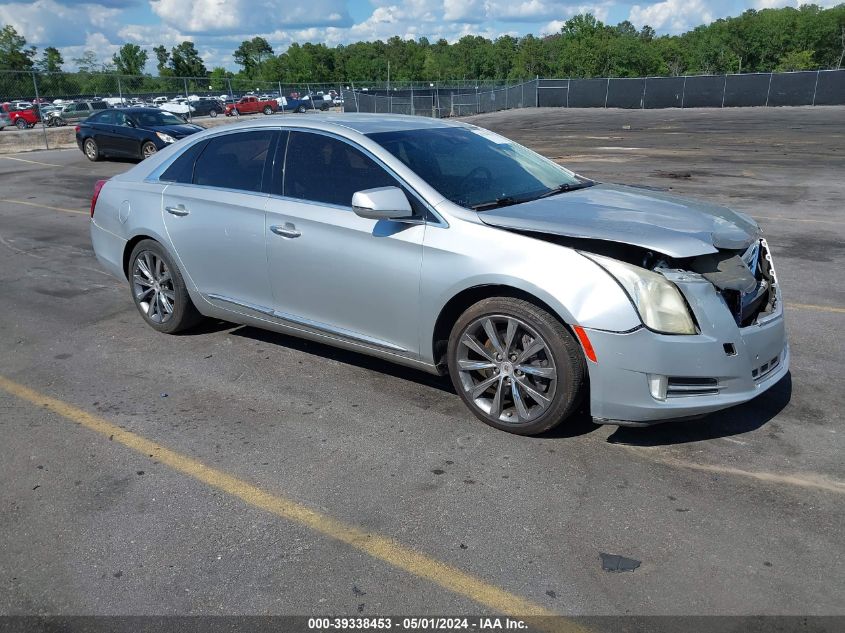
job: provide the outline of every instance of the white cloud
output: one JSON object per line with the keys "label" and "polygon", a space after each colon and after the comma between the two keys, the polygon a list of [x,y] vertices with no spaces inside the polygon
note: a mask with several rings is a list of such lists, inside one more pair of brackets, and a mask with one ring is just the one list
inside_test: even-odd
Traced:
{"label": "white cloud", "polygon": [[84,42],[89,33],[104,30],[108,25],[113,24],[121,11],[116,9],[93,3],[78,4],[71,7],[53,0],[35,0],[35,2],[27,3],[0,4],[0,24],[10,24],[32,44],[40,47],[53,46],[59,47],[77,45]]}
{"label": "white cloud", "polygon": [[679,33],[697,25],[711,22],[714,18],[712,7],[702,0],[667,0],[653,4],[644,6],[632,5],[628,19],[637,27],[641,27],[647,24],[657,30]]}
{"label": "white cloud", "polygon": [[151,9],[166,26],[188,33],[238,33],[246,35],[252,32],[287,26],[344,26],[350,22],[344,0],[310,0],[306,2],[291,2],[287,0],[150,0]]}

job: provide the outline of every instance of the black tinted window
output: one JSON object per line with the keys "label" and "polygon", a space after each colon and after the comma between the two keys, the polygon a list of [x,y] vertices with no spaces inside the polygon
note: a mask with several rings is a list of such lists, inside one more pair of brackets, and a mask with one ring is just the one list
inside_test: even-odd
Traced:
{"label": "black tinted window", "polygon": [[359,150],[346,143],[327,136],[301,132],[292,132],[289,139],[285,169],[284,196],[350,207],[353,194],[357,191],[386,186],[398,186],[398,182],[381,167]]}
{"label": "black tinted window", "polygon": [[195,164],[193,181],[195,184],[250,191],[261,191],[264,165],[275,133],[271,130],[227,134],[210,140]]}
{"label": "black tinted window", "polygon": [[194,144],[183,152],[162,174],[159,179],[163,181],[182,183],[193,183],[194,166],[197,158],[205,147],[207,142],[203,141]]}
{"label": "black tinted window", "polygon": [[95,110],[102,110],[110,108],[107,102],[94,102],[91,104],[91,108]]}

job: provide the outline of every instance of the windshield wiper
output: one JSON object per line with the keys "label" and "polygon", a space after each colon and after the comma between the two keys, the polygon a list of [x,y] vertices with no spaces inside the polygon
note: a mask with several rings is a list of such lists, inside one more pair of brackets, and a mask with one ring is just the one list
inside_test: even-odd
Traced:
{"label": "windshield wiper", "polygon": [[495,200],[474,205],[470,208],[477,211],[481,211],[512,205],[522,202],[511,196],[507,196]]}
{"label": "windshield wiper", "polygon": [[595,184],[593,181],[582,181],[584,182],[572,183],[564,183],[542,194],[534,199],[539,199],[548,197],[559,194],[581,189],[589,187]]}

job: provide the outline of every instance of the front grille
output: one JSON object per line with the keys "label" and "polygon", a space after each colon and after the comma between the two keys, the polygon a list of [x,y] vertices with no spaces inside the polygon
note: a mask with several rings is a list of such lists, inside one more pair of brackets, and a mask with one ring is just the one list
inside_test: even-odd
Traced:
{"label": "front grille", "polygon": [[767,362],[756,368],[752,369],[752,378],[756,381],[760,381],[764,379],[778,367],[780,363],[780,354]]}
{"label": "front grille", "polygon": [[673,377],[668,377],[667,391],[666,393],[667,397],[679,397],[709,395],[718,395],[720,388],[717,378],[685,377]]}

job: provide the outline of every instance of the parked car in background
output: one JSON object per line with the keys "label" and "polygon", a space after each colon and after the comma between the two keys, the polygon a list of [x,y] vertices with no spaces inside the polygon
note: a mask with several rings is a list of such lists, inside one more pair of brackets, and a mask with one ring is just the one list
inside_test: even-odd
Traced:
{"label": "parked car in background", "polygon": [[232,105],[227,105],[225,112],[226,116],[230,116],[242,114],[251,114],[262,113],[269,115],[277,111],[279,107],[278,103],[275,99],[263,100],[256,96],[252,95],[246,95]]}
{"label": "parked car in background", "polygon": [[9,103],[3,103],[0,107],[8,116],[11,125],[15,125],[19,129],[26,129],[35,125],[39,121],[39,117],[37,113],[34,109],[18,109],[14,107]]}
{"label": "parked car in background", "polygon": [[[276,118],[209,130],[97,187],[92,205],[91,238],[97,258],[114,276],[128,281],[139,316],[156,331],[170,333],[189,328],[203,316],[265,328],[358,351],[434,373],[448,373],[459,396],[478,418],[496,428],[524,435],[540,434],[568,419],[583,402],[596,423],[633,426],[706,414],[751,400],[778,383],[789,371],[790,354],[784,326],[784,304],[770,249],[753,218],[724,207],[633,187],[593,182],[497,134],[470,124],[414,117],[345,114],[334,117]],[[121,212],[128,200],[134,211],[127,219]]]}
{"label": "parked car in background", "polygon": [[194,109],[192,105],[185,99],[181,98],[162,103],[158,107],[162,110],[183,116],[185,117],[193,113]]}
{"label": "parked car in background", "polygon": [[105,156],[140,158],[147,158],[168,145],[205,129],[188,123],[175,114],[155,108],[127,108],[118,110],[112,109],[94,114],[76,127],[76,135],[77,145],[89,160],[96,161]]}
{"label": "parked car in background", "polygon": [[311,109],[325,111],[329,109],[332,105],[332,99],[330,95],[324,94],[310,94],[302,98],[302,101],[306,103],[306,108]]}
{"label": "parked car in background", "polygon": [[93,113],[111,108],[106,101],[98,100],[96,101],[84,101],[67,104],[59,111],[51,112],[46,123],[51,126],[59,126],[80,121],[88,118]]}
{"label": "parked car in background", "polygon": [[35,106],[32,102],[20,100],[15,100],[10,103],[12,109],[19,110],[26,110],[31,109]]}
{"label": "parked car in background", "polygon": [[200,98],[191,102],[191,106],[195,109],[192,114],[196,116],[206,116],[215,117],[225,112],[225,106],[219,99],[213,98]]}

